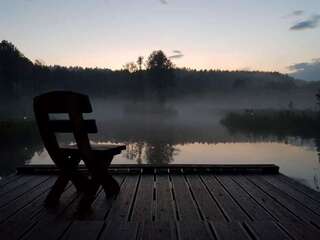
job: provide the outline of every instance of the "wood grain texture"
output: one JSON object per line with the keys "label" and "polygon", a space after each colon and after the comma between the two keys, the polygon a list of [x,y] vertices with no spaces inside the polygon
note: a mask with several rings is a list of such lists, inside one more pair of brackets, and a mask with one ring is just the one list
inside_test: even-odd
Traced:
{"label": "wood grain texture", "polygon": [[232,175],[192,172],[184,173],[180,171],[166,172],[151,172],[141,171],[137,173],[113,174],[122,188],[117,196],[107,197],[101,187],[89,210],[80,214],[77,210],[81,195],[77,193],[75,187],[70,183],[62,195],[59,205],[49,208],[42,203],[57,176],[27,176],[22,175],[13,179],[2,185],[1,191],[6,193],[0,196],[0,201],[4,204],[0,209],[0,239],[44,239],[48,240],[85,239],[195,239],[295,239],[299,240],[318,239],[320,235],[320,216],[318,212],[320,203],[313,198],[319,194],[299,185],[281,175]]}

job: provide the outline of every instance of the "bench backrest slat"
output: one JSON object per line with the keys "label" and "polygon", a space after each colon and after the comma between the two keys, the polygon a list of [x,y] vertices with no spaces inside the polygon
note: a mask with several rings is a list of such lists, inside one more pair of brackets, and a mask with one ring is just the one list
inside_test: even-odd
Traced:
{"label": "bench backrest slat", "polygon": [[[49,127],[53,132],[68,133],[72,133],[74,130],[74,128],[71,121],[69,120],[49,120]],[[97,133],[97,129],[96,122],[95,120],[81,120],[83,121],[85,126],[84,126],[87,133]]]}
{"label": "bench backrest slat", "polygon": [[[34,111],[39,130],[45,146],[52,160],[57,164],[57,161],[61,161],[65,157],[60,147],[55,133],[73,133],[82,158],[91,158],[91,148],[88,136],[88,133],[96,133],[97,129],[95,120],[83,120],[83,113],[89,113],[93,111],[88,96],[81,94],[68,91],[55,91],[40,95],[34,98]],[[68,114],[69,119],[65,120],[50,119],[50,114],[55,114],[60,113]]]}

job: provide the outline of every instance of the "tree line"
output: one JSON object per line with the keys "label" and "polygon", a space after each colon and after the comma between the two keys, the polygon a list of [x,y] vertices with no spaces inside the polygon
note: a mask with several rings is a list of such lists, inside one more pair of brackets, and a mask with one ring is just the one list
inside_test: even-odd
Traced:
{"label": "tree line", "polygon": [[2,99],[17,99],[27,96],[34,96],[40,93],[56,89],[63,89],[77,91],[89,94],[92,96],[108,98],[112,97],[126,99],[135,99],[139,100],[148,99],[164,100],[170,98],[180,98],[190,96],[198,97],[218,93],[222,93],[239,91],[250,92],[270,90],[280,91],[287,91],[291,89],[320,87],[319,82],[311,83],[296,80],[287,75],[276,72],[242,71],[198,70],[187,68],[177,68],[167,56],[160,50],[152,52],[145,62],[143,57],[139,56],[136,62],[132,62],[125,64],[121,70],[113,70],[106,68],[98,68],[66,67],[57,65],[49,66],[38,60],[33,62],[25,56],[10,42],[3,40],[0,44],[0,93]]}

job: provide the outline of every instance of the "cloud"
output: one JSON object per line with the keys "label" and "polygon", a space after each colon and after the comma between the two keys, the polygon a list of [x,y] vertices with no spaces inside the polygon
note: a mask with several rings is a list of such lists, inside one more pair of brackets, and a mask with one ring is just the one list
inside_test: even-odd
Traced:
{"label": "cloud", "polygon": [[300,16],[304,14],[304,11],[302,10],[296,10],[292,12],[291,15],[292,16]]}
{"label": "cloud", "polygon": [[303,20],[297,23],[290,27],[290,30],[295,30],[295,31],[299,30],[312,29],[317,27],[320,21],[320,16],[319,14],[315,14],[317,15],[314,15],[305,20]]}
{"label": "cloud", "polygon": [[177,54],[181,54],[183,53],[179,50],[173,50],[173,53]]}
{"label": "cloud", "polygon": [[289,74],[298,79],[308,80],[315,81],[320,81],[320,58],[316,58],[318,59],[314,59],[310,62],[303,62],[291,65],[291,66],[288,67],[288,69],[293,72]]}
{"label": "cloud", "polygon": [[164,4],[168,4],[168,1],[166,0],[160,0],[160,3]]}
{"label": "cloud", "polygon": [[285,18],[291,18],[300,16],[304,15],[304,11],[302,10],[297,10],[293,11],[290,13],[282,17]]}
{"label": "cloud", "polygon": [[173,51],[173,55],[169,56],[169,59],[174,59],[181,58],[185,55],[179,50],[173,50],[172,53]]}

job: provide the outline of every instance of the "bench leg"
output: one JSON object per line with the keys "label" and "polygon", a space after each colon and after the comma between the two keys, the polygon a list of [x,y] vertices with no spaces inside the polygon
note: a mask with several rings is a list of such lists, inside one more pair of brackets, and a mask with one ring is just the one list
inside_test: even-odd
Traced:
{"label": "bench leg", "polygon": [[80,160],[79,158],[71,158],[73,159],[68,159],[68,160],[58,164],[56,162],[56,164],[61,170],[62,174],[69,177],[69,178],[75,186],[78,192],[82,192],[86,190],[89,186],[90,185],[90,181],[87,176],[84,175],[78,172],[78,168]]}
{"label": "bench leg", "polygon": [[113,157],[114,156],[111,156],[105,160],[95,160],[94,163],[89,164],[85,163],[92,177],[92,181],[94,185],[99,185],[101,184],[104,189],[105,193],[109,196],[110,195],[112,196],[116,194],[120,191],[120,187],[118,183],[108,172],[109,163],[110,163]]}
{"label": "bench leg", "polygon": [[104,182],[102,185],[105,192],[106,196],[110,197],[118,194],[120,190],[120,187],[118,183],[110,174],[106,173],[105,177]]}
{"label": "bench leg", "polygon": [[45,200],[45,205],[48,206],[53,206],[57,204],[63,192],[69,181],[69,177],[65,175],[60,175],[52,187]]}
{"label": "bench leg", "polygon": [[80,161],[81,160],[74,160],[64,164],[55,164],[60,168],[61,172],[61,173],[48,194],[45,200],[45,204],[48,206],[53,206],[57,204],[58,204],[60,198],[70,180],[75,186],[78,192],[82,192],[86,191],[91,188],[90,183],[91,185],[89,178],[77,172],[77,168]]}
{"label": "bench leg", "polygon": [[104,160],[94,159],[94,161],[88,161],[84,160],[90,174],[91,174],[90,187],[85,191],[83,196],[80,201],[78,208],[78,212],[84,211],[90,207],[95,198],[96,193],[98,190],[101,184],[107,196],[111,197],[119,193],[120,187],[118,183],[108,172],[108,167],[113,157],[112,155]]}

